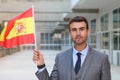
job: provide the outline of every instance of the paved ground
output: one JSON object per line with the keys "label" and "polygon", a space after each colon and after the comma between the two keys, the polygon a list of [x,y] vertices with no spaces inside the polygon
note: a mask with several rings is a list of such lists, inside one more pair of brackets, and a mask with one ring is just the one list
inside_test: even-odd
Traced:
{"label": "paved ground", "polygon": [[[0,80],[38,80],[34,74],[35,73],[37,69],[35,64],[33,63],[32,58],[32,51],[30,50],[28,51],[24,51],[18,52],[15,54],[4,57],[0,59]],[[51,72],[53,64],[54,64],[54,59],[56,54],[60,52],[61,51],[51,51],[45,50],[47,51],[41,51],[44,53],[45,61],[47,67],[49,72]],[[111,72],[112,76],[112,80],[120,80],[120,67],[114,66],[112,64]]]}

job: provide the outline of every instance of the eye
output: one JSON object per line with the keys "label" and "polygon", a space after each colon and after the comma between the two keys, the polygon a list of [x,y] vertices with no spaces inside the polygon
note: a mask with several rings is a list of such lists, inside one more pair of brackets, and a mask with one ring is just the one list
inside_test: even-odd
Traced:
{"label": "eye", "polygon": [[72,28],[71,31],[76,31],[77,29],[76,28]]}
{"label": "eye", "polygon": [[82,31],[86,29],[87,28],[83,27],[79,29]]}

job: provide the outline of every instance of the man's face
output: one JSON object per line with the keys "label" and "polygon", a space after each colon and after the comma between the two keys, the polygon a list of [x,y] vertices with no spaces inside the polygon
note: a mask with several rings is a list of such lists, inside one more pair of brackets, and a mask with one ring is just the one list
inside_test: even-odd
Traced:
{"label": "man's face", "polygon": [[74,22],[70,24],[70,28],[69,32],[73,41],[75,45],[81,45],[85,43],[86,43],[88,35],[89,35],[89,29],[87,29],[86,24],[85,22]]}

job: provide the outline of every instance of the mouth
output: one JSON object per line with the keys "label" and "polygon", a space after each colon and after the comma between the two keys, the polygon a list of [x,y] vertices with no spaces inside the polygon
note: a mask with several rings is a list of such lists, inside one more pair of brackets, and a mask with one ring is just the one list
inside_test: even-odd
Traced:
{"label": "mouth", "polygon": [[79,36],[76,36],[76,39],[81,39],[83,37]]}
{"label": "mouth", "polygon": [[77,42],[78,41],[81,41],[82,38],[80,37],[76,37]]}

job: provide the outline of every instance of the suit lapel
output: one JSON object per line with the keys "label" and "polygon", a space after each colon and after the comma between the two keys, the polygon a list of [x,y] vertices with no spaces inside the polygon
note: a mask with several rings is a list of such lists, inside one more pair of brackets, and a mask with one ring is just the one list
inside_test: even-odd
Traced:
{"label": "suit lapel", "polygon": [[87,55],[85,60],[80,70],[79,74],[81,75],[81,78],[82,80],[85,75],[87,71],[87,70],[89,67],[92,61],[93,57],[91,51],[93,49],[90,48]]}
{"label": "suit lapel", "polygon": [[73,52],[72,47],[69,51],[68,49],[66,56],[67,56],[66,59],[66,63],[67,61],[66,66],[66,68],[68,72],[67,71],[68,77],[68,79],[66,80],[71,80],[71,77],[72,73],[71,75],[72,71],[72,64],[73,66],[72,62],[73,64],[72,60],[73,62],[73,57],[72,56]]}

